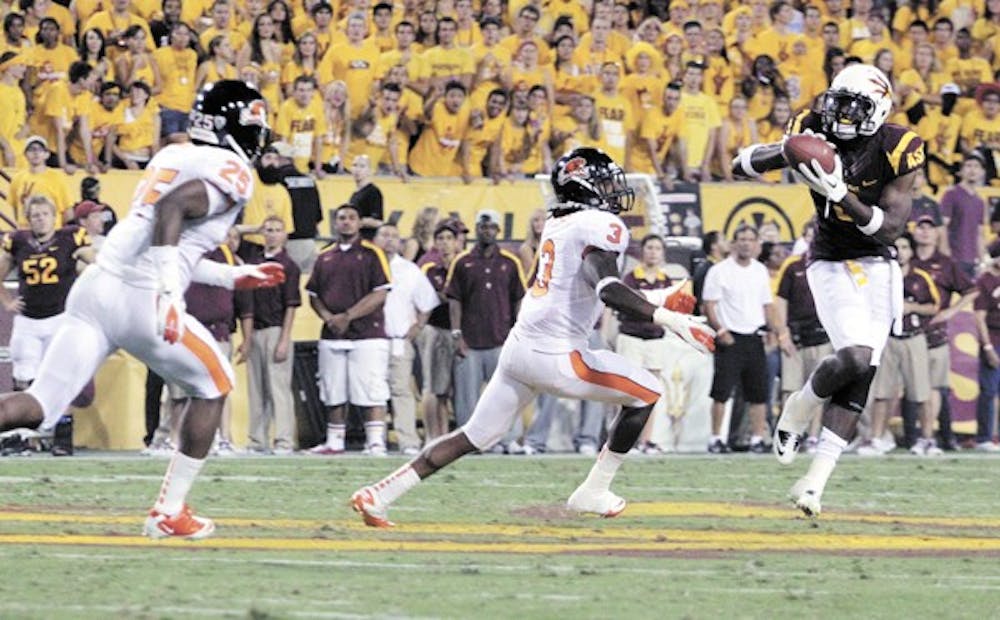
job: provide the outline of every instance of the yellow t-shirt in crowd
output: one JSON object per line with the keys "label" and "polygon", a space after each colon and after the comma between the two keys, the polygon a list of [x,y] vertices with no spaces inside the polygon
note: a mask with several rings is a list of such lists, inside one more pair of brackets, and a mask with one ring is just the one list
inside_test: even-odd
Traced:
{"label": "yellow t-shirt in crowd", "polygon": [[[662,163],[674,141],[678,137],[682,119],[682,115],[679,110],[668,116],[664,112],[661,105],[648,110],[639,130],[639,140],[636,147],[632,149],[630,164],[633,171],[649,174],[656,174],[652,156]],[[653,141],[656,150],[651,154],[647,140]]]}
{"label": "yellow t-shirt in crowd", "polygon": [[[269,217],[276,216],[283,221],[285,230],[288,234],[294,232],[294,222],[292,214],[292,203],[287,189],[280,183],[269,185],[263,183],[254,169],[255,182],[253,194],[244,208],[242,217],[244,225],[259,226]],[[251,243],[264,244],[263,235],[247,234],[243,238]]]}
{"label": "yellow t-shirt in crowd", "polygon": [[687,149],[687,166],[693,169],[699,169],[707,151],[710,131],[721,127],[721,119],[718,106],[712,98],[702,93],[691,94],[686,91],[682,93],[679,110],[683,117],[681,135],[684,139]]}
{"label": "yellow t-shirt in crowd", "polygon": [[608,95],[599,91],[594,95],[595,105],[595,113],[601,121],[603,139],[608,149],[607,154],[622,167],[626,169],[626,148],[638,126],[637,116],[627,98],[619,93]]}
{"label": "yellow t-shirt in crowd", "polygon": [[445,106],[444,102],[440,100],[434,104],[430,118],[413,149],[409,152],[409,164],[415,173],[422,176],[457,176],[461,171],[456,156],[467,131],[470,107],[465,102],[456,113],[450,112]]}
{"label": "yellow t-shirt in crowd", "polygon": [[[83,98],[80,105],[86,105],[89,128],[91,133],[91,146],[94,157],[101,160],[107,138],[113,129],[124,121],[124,106],[120,104],[108,112],[102,105],[91,97],[89,103],[83,103]],[[69,153],[73,160],[81,165],[87,161],[80,136],[75,133],[69,147]]]}
{"label": "yellow t-shirt in crowd", "polygon": [[126,107],[123,111],[120,121],[116,128],[119,149],[130,152],[153,146],[154,132],[159,116],[159,106],[150,100],[140,114],[136,115]]}
{"label": "yellow t-shirt in crowd", "polygon": [[375,70],[380,54],[378,48],[368,41],[358,47],[348,44],[335,45],[324,57],[317,71],[321,83],[325,84],[333,80],[343,80],[347,86],[351,116],[353,117],[361,113],[369,101],[372,85],[375,79]]}
{"label": "yellow t-shirt in crowd", "polygon": [[456,79],[466,76],[471,76],[476,72],[472,53],[468,48],[457,47],[450,49],[445,49],[440,46],[434,46],[425,51],[422,55],[424,70],[422,77],[430,78]]}
{"label": "yellow t-shirt in crowd", "polygon": [[47,168],[39,173],[34,173],[28,169],[20,170],[14,174],[11,180],[9,190],[9,201],[19,227],[26,228],[29,224],[24,210],[30,196],[41,195],[48,197],[56,206],[56,226],[60,227],[62,223],[62,213],[72,205],[66,184],[67,176],[61,169]]}
{"label": "yellow t-shirt in crowd", "polygon": [[314,97],[307,106],[303,108],[293,99],[288,99],[284,101],[279,109],[274,130],[276,138],[291,145],[293,162],[299,170],[308,170],[310,161],[312,159],[314,139],[323,135],[327,130],[327,125],[323,105],[319,97]]}
{"label": "yellow t-shirt in crowd", "polygon": [[153,55],[160,71],[162,90],[156,98],[160,106],[173,110],[187,112],[193,103],[195,95],[195,81],[197,66],[197,56],[192,49],[176,50],[168,45],[154,51]]}
{"label": "yellow t-shirt in crowd", "polygon": [[[394,135],[398,120],[398,114],[384,115],[376,114],[374,126],[371,131],[365,138],[353,138],[348,147],[347,167],[349,168],[356,157],[360,155],[367,155],[373,169],[377,169],[380,164],[391,165],[392,159],[389,149],[389,144]],[[397,146],[397,155],[401,147]]]}
{"label": "yellow t-shirt in crowd", "polygon": [[15,167],[24,168],[27,164],[24,154],[24,138],[16,137],[21,133],[27,122],[26,101],[23,91],[16,85],[7,85],[0,82],[0,99],[3,103],[0,107],[0,135],[9,144],[15,155]]}
{"label": "yellow t-shirt in crowd", "polygon": [[[483,125],[477,129],[470,126],[466,134],[466,139],[468,143],[468,150],[469,172],[472,176],[479,176],[482,170],[482,165],[489,156],[491,147],[499,137],[505,121],[505,117],[503,113],[491,119],[483,112]],[[490,162],[486,161],[487,169]]]}

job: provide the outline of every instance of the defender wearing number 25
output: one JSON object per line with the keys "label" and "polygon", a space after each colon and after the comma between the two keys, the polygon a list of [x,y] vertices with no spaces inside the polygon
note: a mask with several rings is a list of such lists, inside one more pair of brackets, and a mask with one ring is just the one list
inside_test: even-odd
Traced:
{"label": "defender wearing number 25", "polygon": [[798,179],[809,186],[818,217],[819,227],[809,252],[808,281],[812,290],[824,292],[815,296],[817,314],[836,352],[821,362],[801,390],[789,396],[775,429],[773,448],[780,463],[792,463],[802,436],[814,416],[822,410],[823,427],[817,450],[807,474],[792,487],[790,495],[796,506],[811,517],[821,512],[821,495],[840,455],[854,435],[869,392],[869,388],[891,329],[899,328],[903,304],[901,271],[895,259],[894,240],[903,232],[911,210],[911,190],[917,170],[925,164],[923,140],[906,128],[885,122],[893,105],[889,79],[874,66],[855,64],[840,72],[822,97],[820,112],[806,112],[793,120],[783,143],[747,146],[733,161],[733,173],[754,178],[767,171],[790,166]]}
{"label": "defender wearing number 25", "polygon": [[179,450],[173,455],[158,496],[146,520],[144,533],[151,537],[205,538],[215,530],[212,520],[194,515],[184,500],[204,462],[220,420],[224,401],[233,384],[233,370],[205,326],[185,311],[184,293],[192,280],[234,290],[274,286],[284,281],[283,266],[275,263],[233,266],[201,258],[222,243],[254,190],[251,167],[268,139],[266,104],[258,91],[243,82],[224,80],[202,90],[191,112],[190,143],[169,145],[155,154],[133,195],[130,212],[109,234],[93,266],[86,269],[69,291],[62,320],[42,360],[36,378],[26,392],[0,395],[0,430],[21,427],[51,428],[106,358],[120,348],[130,353],[170,383],[180,385],[191,400],[181,428]]}
{"label": "defender wearing number 25", "polygon": [[714,332],[690,316],[695,297],[678,289],[655,291],[660,297],[652,300],[623,284],[618,278],[631,235],[618,214],[631,208],[635,196],[618,164],[597,148],[575,148],[555,164],[551,177],[554,196],[541,237],[535,283],[522,301],[517,320],[502,348],[498,366],[469,419],[462,427],[425,448],[415,459],[374,484],[358,490],[350,501],[369,527],[389,527],[388,506],[421,481],[469,452],[488,449],[506,433],[522,409],[540,393],[619,405],[621,409],[609,429],[609,437],[588,477],[567,501],[569,509],[613,518],[625,509],[626,501],[609,490],[611,483],[627,452],[633,447],[661,391],[661,382],[649,372],[611,351],[588,349],[588,338],[605,305],[633,317],[663,326],[700,351],[709,352],[714,346]]}

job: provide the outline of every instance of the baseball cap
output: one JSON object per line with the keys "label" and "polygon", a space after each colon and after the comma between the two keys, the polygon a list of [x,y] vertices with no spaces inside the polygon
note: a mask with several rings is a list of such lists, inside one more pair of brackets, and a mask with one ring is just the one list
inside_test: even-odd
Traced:
{"label": "baseball cap", "polygon": [[28,137],[25,143],[25,151],[29,148],[34,144],[40,144],[46,151],[50,150],[46,139],[37,135],[33,135]]}
{"label": "baseball cap", "polygon": [[501,227],[501,220],[500,215],[496,210],[490,209],[482,209],[476,215],[476,224],[491,224]]}
{"label": "baseball cap", "polygon": [[86,217],[92,213],[103,211],[103,207],[95,202],[90,200],[82,201],[74,207],[74,219],[79,221]]}
{"label": "baseball cap", "polygon": [[921,215],[916,221],[916,226],[919,226],[923,224],[928,224],[932,226],[936,226],[935,219],[930,215]]}
{"label": "baseball cap", "polygon": [[458,218],[447,218],[440,221],[435,228],[434,233],[435,236],[444,231],[449,231],[456,235],[469,232],[467,227]]}
{"label": "baseball cap", "polygon": [[950,82],[942,85],[940,89],[940,94],[944,95],[948,94],[961,95],[961,89],[956,83]]}

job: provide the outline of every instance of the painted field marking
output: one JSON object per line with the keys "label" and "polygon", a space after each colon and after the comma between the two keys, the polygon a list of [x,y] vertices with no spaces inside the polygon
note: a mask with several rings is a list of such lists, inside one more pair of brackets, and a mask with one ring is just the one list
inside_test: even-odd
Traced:
{"label": "painted field marking", "polygon": [[357,539],[342,540],[291,538],[216,538],[200,541],[170,540],[153,541],[141,536],[57,535],[0,534],[0,545],[34,545],[179,548],[351,552],[379,551],[389,552],[535,554],[620,552],[625,553],[646,553],[692,551],[789,551],[808,550],[833,552],[858,551],[939,552],[943,551],[986,552],[1000,552],[1000,539],[975,537],[840,535],[817,534],[813,535],[727,532],[722,531],[702,532],[668,530],[663,532],[660,540],[587,542],[471,542],[449,541]]}
{"label": "painted field marking", "polygon": [[[392,531],[403,533],[450,534],[549,537],[553,538],[610,537],[642,538],[660,536],[664,530],[657,528],[616,528],[613,521],[583,520],[575,527],[522,525],[404,522]],[[716,502],[639,502],[630,503],[625,514],[617,523],[627,523],[631,517],[701,517],[743,519],[766,519],[782,521],[803,521],[795,509],[766,506],[731,504]],[[982,517],[945,517],[829,512],[820,517],[822,522],[844,522],[962,527],[1000,528],[1000,518]],[[327,527],[360,531],[373,531],[356,520],[264,518],[217,518],[216,524],[226,527],[268,527],[278,529],[311,529]],[[98,515],[83,515],[67,513],[4,512],[0,514],[0,522],[39,522],[120,525],[137,525],[143,522],[144,516],[102,514]]]}

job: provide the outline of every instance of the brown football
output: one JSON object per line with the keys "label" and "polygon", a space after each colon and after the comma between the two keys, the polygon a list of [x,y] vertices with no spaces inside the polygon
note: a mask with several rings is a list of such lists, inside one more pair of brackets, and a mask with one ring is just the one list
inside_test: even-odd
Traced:
{"label": "brown football", "polygon": [[814,158],[826,172],[832,173],[835,168],[835,162],[836,152],[826,141],[819,137],[807,134],[797,134],[789,137],[785,142],[783,148],[783,156],[793,170],[797,170],[799,163],[806,163],[808,167]]}

